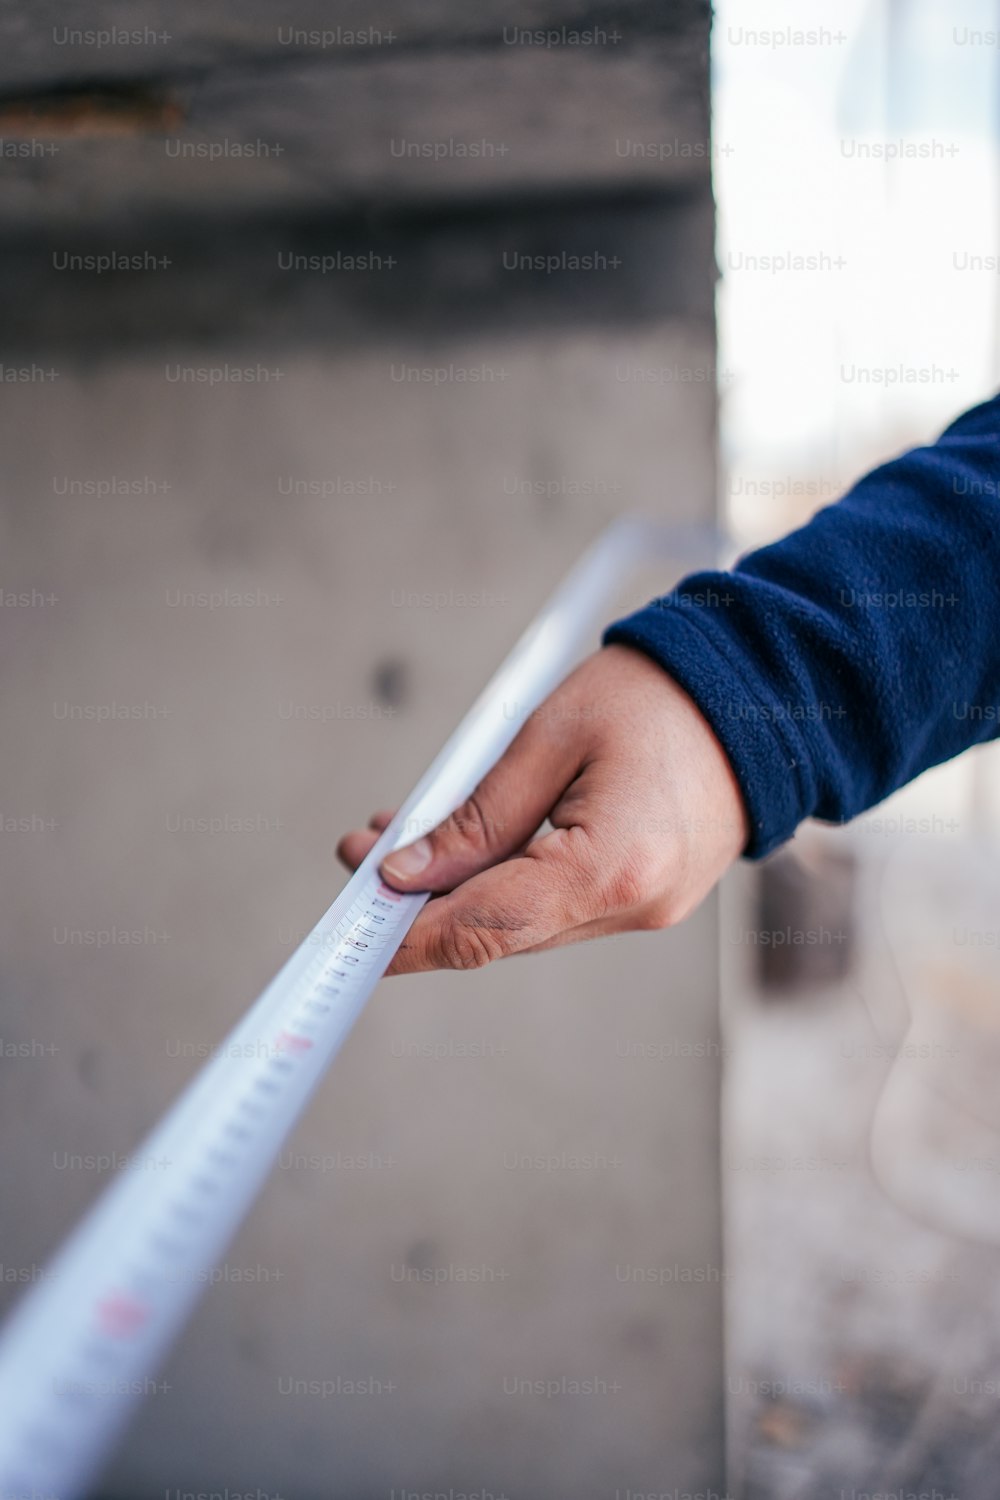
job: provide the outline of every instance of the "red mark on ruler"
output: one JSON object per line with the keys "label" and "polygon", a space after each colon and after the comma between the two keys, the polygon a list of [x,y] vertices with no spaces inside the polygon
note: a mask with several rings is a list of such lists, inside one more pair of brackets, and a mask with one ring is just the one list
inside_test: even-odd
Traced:
{"label": "red mark on ruler", "polygon": [[314,1044],[311,1039],[291,1033],[286,1030],[281,1032],[276,1039],[275,1046],[276,1050],[294,1053],[302,1053],[312,1048]]}
{"label": "red mark on ruler", "polygon": [[129,1337],[138,1331],[147,1320],[150,1310],[148,1305],[126,1294],[117,1293],[110,1295],[97,1305],[97,1315],[103,1332],[112,1337]]}

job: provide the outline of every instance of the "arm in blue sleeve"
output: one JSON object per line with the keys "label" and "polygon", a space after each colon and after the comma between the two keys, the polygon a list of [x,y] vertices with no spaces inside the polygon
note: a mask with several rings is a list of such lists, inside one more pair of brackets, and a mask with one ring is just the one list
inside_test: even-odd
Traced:
{"label": "arm in blue sleeve", "polygon": [[915,449],[875,470],[795,533],[742,559],[732,571],[690,575],[669,594],[608,628],[604,640],[635,646],[658,661],[696,701],[727,753],[747,806],[752,832],[745,854],[757,859],[791,836],[799,822],[810,816],[841,822],[870,807],[925,770],[1000,732],[1000,395],[960,417],[932,446]]}

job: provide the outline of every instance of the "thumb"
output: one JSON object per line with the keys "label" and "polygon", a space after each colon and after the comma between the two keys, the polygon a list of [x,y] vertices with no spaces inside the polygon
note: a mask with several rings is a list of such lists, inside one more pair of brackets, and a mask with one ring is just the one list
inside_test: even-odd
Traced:
{"label": "thumb", "polygon": [[503,756],[460,807],[429,834],[385,857],[380,870],[387,882],[403,891],[446,891],[513,854],[534,834],[579,770],[583,751],[576,737],[554,734],[543,709],[530,718]]}

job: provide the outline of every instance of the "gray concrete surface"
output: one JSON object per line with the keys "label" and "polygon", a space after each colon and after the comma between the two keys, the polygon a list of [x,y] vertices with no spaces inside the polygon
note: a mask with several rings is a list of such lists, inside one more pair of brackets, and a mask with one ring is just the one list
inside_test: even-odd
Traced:
{"label": "gray concrete surface", "polygon": [[[134,359],[91,370],[57,359],[60,379],[12,387],[5,402],[4,586],[38,596],[4,611],[5,770],[3,1038],[58,1050],[3,1061],[3,1265],[24,1270],[42,1261],[106,1178],[76,1159],[129,1151],[317,915],[340,882],[331,854],[339,831],[403,794],[577,550],[617,511],[635,503],[695,520],[708,509],[713,413],[707,386],[674,391],[616,380],[616,366],[711,360],[683,329],[646,335],[470,343],[446,351],[452,367],[503,369],[506,380],[470,385],[394,381],[389,371],[426,356],[401,348],[341,360],[268,355],[281,381],[212,388],[167,380],[165,362]],[[525,961],[481,975],[409,981],[380,991],[226,1262],[237,1276],[209,1294],[107,1480],[112,1495],[225,1487],[304,1496],[450,1488],[546,1496],[719,1483],[722,1387],[714,913],[677,932]],[[282,1396],[281,1381],[380,1381],[374,1396]],[[594,1393],[538,1399],[506,1381],[593,1380]],[[590,486],[591,495],[506,493],[543,483]],[[73,493],[102,481],[141,486],[139,494]],[[525,1168],[521,1158],[556,1156],[555,1169]],[[407,1270],[445,1275],[440,1286],[407,1278]],[[281,491],[325,484],[326,496]]]}
{"label": "gray concrete surface", "polygon": [[[364,24],[399,28],[390,46],[285,46],[263,5],[173,5],[165,44],[60,45],[54,27],[157,24],[160,6],[102,4],[81,15],[0,5],[0,140],[55,147],[4,156],[4,248],[0,662],[6,710],[0,884],[0,1139],[0,1300],[9,1305],[109,1176],[93,1159],[129,1152],[305,932],[341,883],[332,852],[340,831],[402,796],[585,542],[627,509],[700,526],[714,517],[715,389],[706,7],[615,6],[596,20],[625,34],[599,48],[506,46],[502,25],[593,20],[568,4],[364,9]],[[716,912],[711,904],[683,931],[548,955],[477,975],[422,978],[380,989],[298,1132],[103,1483],[108,1497],[226,1489],[303,1500],[440,1490],[545,1499],[724,1487]],[[513,151],[472,160],[394,157],[392,136],[508,139]],[[285,275],[276,263],[282,252],[386,255],[392,267]],[[503,253],[601,255],[596,271],[506,271]],[[165,141],[252,143],[275,136],[282,153],[172,158]],[[164,255],[155,270],[58,269],[61,253]],[[359,6],[285,8],[281,25],[357,24]],[[635,136],[657,152],[622,157],[614,142]],[[635,601],[666,580],[636,580]]]}
{"label": "gray concrete surface", "polygon": [[[77,84],[98,78],[161,78],[173,70],[195,74],[253,63],[262,67],[285,57],[318,57],[362,64],[389,51],[487,50],[503,46],[505,28],[598,30],[608,35],[611,48],[634,46],[652,35],[670,37],[675,50],[704,48],[708,8],[701,0],[681,0],[661,8],[640,0],[615,0],[596,11],[575,0],[487,0],[475,7],[454,4],[454,0],[431,0],[417,8],[402,0],[289,0],[279,14],[264,0],[244,0],[237,8],[226,0],[173,0],[168,12],[155,0],[98,0],[94,5],[61,5],[55,0],[41,0],[29,10],[5,0],[0,5],[0,36],[5,40],[3,74],[8,89],[50,88],[54,83]],[[103,45],[93,38],[57,35],[101,28],[143,33],[138,39]],[[295,36],[295,32],[318,32],[315,38]]]}
{"label": "gray concrete surface", "polygon": [[[383,212],[387,205],[476,203],[531,194],[540,202],[575,195],[705,186],[710,162],[707,101],[707,6],[696,0],[662,9],[646,4],[616,4],[596,15],[566,1],[471,9],[443,3],[418,9],[388,0],[376,6],[296,4],[286,7],[212,5],[124,5],[106,2],[74,16],[61,6],[0,7],[0,137],[7,188],[0,205],[0,226],[21,233],[26,225],[79,234],[87,226],[148,229],[161,220],[193,215],[202,223],[267,208],[280,215]],[[325,44],[323,32],[350,33],[361,24],[376,39],[366,44]],[[532,40],[538,28],[554,28],[554,46]]]}

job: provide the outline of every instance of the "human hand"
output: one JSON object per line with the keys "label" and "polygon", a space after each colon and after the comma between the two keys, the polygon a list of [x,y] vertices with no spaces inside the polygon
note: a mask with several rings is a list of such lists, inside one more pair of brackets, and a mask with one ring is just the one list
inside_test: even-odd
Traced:
{"label": "human hand", "polygon": [[[678,923],[698,905],[745,846],[750,832],[740,791],[718,740],[691,698],[652,659],[626,645],[605,646],[573,672],[528,719],[509,748],[463,806],[429,834],[385,857],[380,870],[387,883],[404,892],[432,891],[437,896],[422,909],[388,970],[389,974],[481,967],[497,958],[626,931],[662,929]],[[392,814],[374,816],[368,829],[346,834],[337,854],[352,869],[362,862]],[[547,818],[552,830],[535,836]]]}

